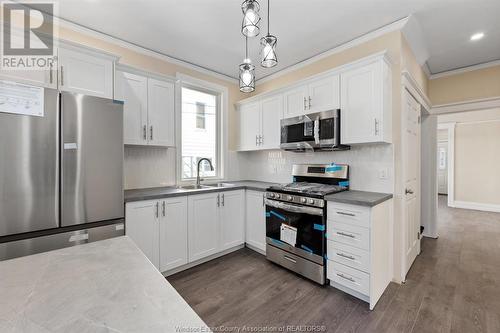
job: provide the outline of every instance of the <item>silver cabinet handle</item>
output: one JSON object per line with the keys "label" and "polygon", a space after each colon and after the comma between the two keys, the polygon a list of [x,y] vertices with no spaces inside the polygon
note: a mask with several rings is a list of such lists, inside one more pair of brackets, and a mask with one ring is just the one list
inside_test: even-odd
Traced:
{"label": "silver cabinet handle", "polygon": [[311,109],[311,98],[309,95],[308,100],[309,104],[308,102],[308,108]]}
{"label": "silver cabinet handle", "polygon": [[159,216],[159,202],[156,203],[156,208],[155,217],[158,218]]}
{"label": "silver cabinet handle", "polygon": [[343,233],[345,232],[337,232],[338,235],[347,237],[352,238],[356,238],[355,235],[351,234]]}
{"label": "silver cabinet handle", "polygon": [[225,197],[223,193],[222,196],[222,206],[225,206]]}
{"label": "silver cabinet handle", "polygon": [[61,73],[60,75],[61,79],[61,86],[64,86],[64,67],[61,65],[60,69]]}
{"label": "silver cabinet handle", "polygon": [[49,66],[50,67],[49,70],[49,83],[52,84],[53,82],[53,65],[51,62]]}
{"label": "silver cabinet handle", "polygon": [[261,145],[265,144],[264,143],[264,138],[265,137],[261,136]]}
{"label": "silver cabinet handle", "polygon": [[153,138],[153,127],[151,124],[150,129],[150,139],[152,142]]}
{"label": "silver cabinet handle", "polygon": [[351,216],[351,217],[355,217],[356,215],[352,213],[348,213],[339,211],[335,212],[340,215]]}
{"label": "silver cabinet handle", "polygon": [[354,260],[355,260],[355,257],[353,256],[347,255],[343,253],[335,253],[339,256],[347,259]]}
{"label": "silver cabinet handle", "polygon": [[257,147],[259,143],[258,136],[259,135],[256,135],[256,145]]}
{"label": "silver cabinet handle", "polygon": [[374,127],[375,135],[378,135],[379,133],[379,124],[378,119],[375,118],[374,121]]}
{"label": "silver cabinet handle", "polygon": [[307,100],[305,96],[304,98],[304,110],[308,109],[307,108]]}
{"label": "silver cabinet handle", "polygon": [[407,188],[406,190],[405,188],[405,193],[406,195],[410,194],[414,194],[413,190]]}
{"label": "silver cabinet handle", "polygon": [[285,255],[284,254],[284,259],[285,259],[295,264],[298,262],[296,260]]}
{"label": "silver cabinet handle", "polygon": [[349,281],[354,282],[356,281],[351,277],[348,277],[343,274],[339,273],[337,273],[337,277],[338,276]]}
{"label": "silver cabinet handle", "polygon": [[265,206],[265,192],[262,196],[262,200],[263,198],[262,202],[262,206]]}
{"label": "silver cabinet handle", "polygon": [[143,125],[143,139],[146,140],[147,140],[147,126],[145,125]]}
{"label": "silver cabinet handle", "polygon": [[166,203],[164,200],[162,203],[162,216],[165,217],[166,215]]}
{"label": "silver cabinet handle", "polygon": [[218,194],[217,197],[217,207],[220,207],[220,194]]}

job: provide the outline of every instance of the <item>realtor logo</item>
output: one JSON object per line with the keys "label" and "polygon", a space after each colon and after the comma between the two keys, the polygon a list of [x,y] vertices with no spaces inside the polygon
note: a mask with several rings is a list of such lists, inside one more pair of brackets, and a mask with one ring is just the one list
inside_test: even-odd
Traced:
{"label": "realtor logo", "polygon": [[55,31],[53,23],[54,19],[54,3],[34,3],[28,2],[22,3],[2,2],[2,40],[1,69],[7,70],[11,69],[20,70],[33,70],[48,69],[52,67],[55,58],[54,35]]}

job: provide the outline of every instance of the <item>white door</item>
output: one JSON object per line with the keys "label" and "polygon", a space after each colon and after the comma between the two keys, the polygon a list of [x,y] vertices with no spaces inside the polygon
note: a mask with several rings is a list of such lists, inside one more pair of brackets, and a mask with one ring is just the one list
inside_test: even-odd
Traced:
{"label": "white door", "polygon": [[152,263],[155,267],[159,269],[159,202],[155,200],[150,200],[148,201],[143,201],[127,203],[126,206],[126,235],[130,237]]}
{"label": "white door", "polygon": [[266,98],[261,101],[261,145],[260,149],[279,149],[281,138],[281,131],[280,122],[283,117],[283,97],[282,94]]}
{"label": "white door", "polygon": [[175,86],[174,83],[148,78],[148,138],[149,144],[157,146],[174,146],[175,138],[174,128],[175,130],[174,90]]}
{"label": "white door", "polygon": [[339,75],[334,75],[329,77],[320,79],[309,83],[309,92],[308,109],[308,113],[319,112],[331,110],[340,108],[340,79]]}
{"label": "white door", "polygon": [[404,128],[404,173],[405,187],[404,192],[405,196],[404,210],[405,224],[404,222],[405,236],[405,274],[407,273],[416,257],[420,252],[420,150],[420,120],[421,106],[405,89],[404,94],[403,126]]}
{"label": "white door", "polygon": [[246,243],[264,252],[266,251],[266,236],[264,194],[264,192],[247,190],[246,195]]}
{"label": "white door", "polygon": [[16,82],[23,83],[36,86],[57,89],[57,72],[56,68],[52,68],[49,70],[0,70],[0,80],[8,80]]}
{"label": "white door", "polygon": [[258,149],[260,130],[261,119],[260,104],[258,101],[253,103],[245,104],[240,106],[239,112],[240,116],[240,145],[239,150],[254,150]]}
{"label": "white door", "polygon": [[188,224],[188,209],[187,196],[180,196],[166,199],[161,201],[160,214],[161,214],[159,236],[160,234],[160,252],[159,256],[160,270],[162,272],[170,270],[188,263],[188,236],[187,232]]}
{"label": "white door", "polygon": [[225,250],[245,243],[245,217],[243,213],[245,205],[245,190],[239,190],[237,191],[220,192],[220,215],[222,248],[219,250]]}
{"label": "white door", "polygon": [[60,90],[107,98],[113,98],[113,77],[114,65],[112,60],[95,56],[85,53],[63,48],[59,48],[58,61],[59,69],[59,86]]}
{"label": "white door", "polygon": [[188,246],[189,262],[191,262],[209,256],[219,251],[220,236],[219,238],[220,231],[219,214],[220,198],[218,193],[209,193],[207,194],[194,195],[188,197]]}
{"label": "white door", "polygon": [[142,76],[120,71],[116,71],[116,77],[115,98],[124,101],[124,144],[130,144],[143,145],[147,144],[147,101],[148,97],[147,88],[147,78]]}
{"label": "white door", "polygon": [[438,168],[437,172],[438,184],[438,193],[446,195],[448,194],[448,142],[443,141],[438,143],[437,155]]}
{"label": "white door", "polygon": [[307,85],[303,85],[284,92],[284,118],[288,118],[303,115],[309,112],[306,111],[308,103],[308,89]]}
{"label": "white door", "polygon": [[379,141],[381,126],[382,88],[377,77],[381,77],[382,74],[378,64],[373,64],[345,72],[341,74],[341,142],[344,144],[349,144],[366,143]]}

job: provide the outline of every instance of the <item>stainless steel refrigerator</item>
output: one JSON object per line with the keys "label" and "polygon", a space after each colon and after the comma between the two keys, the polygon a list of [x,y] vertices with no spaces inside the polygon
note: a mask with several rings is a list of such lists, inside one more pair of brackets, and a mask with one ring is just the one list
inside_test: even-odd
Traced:
{"label": "stainless steel refrigerator", "polygon": [[0,87],[0,189],[0,260],[16,257],[124,234],[123,171],[123,102],[48,89],[41,91],[39,101],[43,101],[42,116],[36,116],[16,111],[24,104],[35,103],[27,97],[29,85],[24,92],[22,85],[17,84],[10,92],[9,84]]}

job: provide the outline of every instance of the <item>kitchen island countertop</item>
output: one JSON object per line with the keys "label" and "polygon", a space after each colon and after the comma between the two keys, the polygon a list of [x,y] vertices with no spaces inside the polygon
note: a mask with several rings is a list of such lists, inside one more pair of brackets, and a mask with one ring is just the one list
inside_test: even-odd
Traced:
{"label": "kitchen island countertop", "polygon": [[174,332],[179,328],[194,328],[205,332],[209,331],[206,325],[194,311],[127,236],[115,238],[0,262],[0,332]]}

